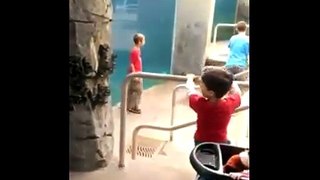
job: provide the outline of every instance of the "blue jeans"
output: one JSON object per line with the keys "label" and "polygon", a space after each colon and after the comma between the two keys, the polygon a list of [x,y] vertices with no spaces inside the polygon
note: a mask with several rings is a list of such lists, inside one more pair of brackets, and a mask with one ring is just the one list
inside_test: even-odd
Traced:
{"label": "blue jeans", "polygon": [[[235,66],[227,66],[226,68],[228,72],[232,73],[233,75],[237,74],[246,70],[246,69],[245,67]],[[247,78],[245,76],[240,77],[234,79],[236,80],[243,81],[245,81]]]}

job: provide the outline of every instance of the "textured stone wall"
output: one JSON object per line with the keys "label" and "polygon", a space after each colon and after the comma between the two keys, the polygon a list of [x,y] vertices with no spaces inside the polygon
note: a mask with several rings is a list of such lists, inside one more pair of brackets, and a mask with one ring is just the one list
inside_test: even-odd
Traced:
{"label": "textured stone wall", "polygon": [[[236,22],[240,21],[244,21],[248,23],[250,23],[249,12],[249,0],[239,0],[238,4],[237,15]],[[250,27],[247,31],[248,36],[250,32],[249,33]]]}
{"label": "textured stone wall", "polygon": [[69,82],[69,89],[70,107],[69,116],[70,120],[69,149],[69,169],[75,171],[90,171],[107,166],[112,157],[113,151],[113,124],[112,109],[109,82],[109,75],[113,72],[115,56],[113,54],[110,42],[111,38],[111,25],[113,9],[111,0],[69,0],[70,19],[69,20],[69,57],[69,65],[70,69]]}
{"label": "textured stone wall", "polygon": [[239,1],[238,3],[237,16],[237,20],[235,21],[240,21],[242,20],[248,22],[249,22],[249,0],[237,0]]}
{"label": "textured stone wall", "polygon": [[200,74],[205,62],[205,52],[206,48],[210,41],[211,27],[212,27],[214,6],[215,0],[177,0],[176,4],[177,8],[174,35],[175,38],[174,43],[173,55],[172,72],[174,74],[188,74],[186,73]]}

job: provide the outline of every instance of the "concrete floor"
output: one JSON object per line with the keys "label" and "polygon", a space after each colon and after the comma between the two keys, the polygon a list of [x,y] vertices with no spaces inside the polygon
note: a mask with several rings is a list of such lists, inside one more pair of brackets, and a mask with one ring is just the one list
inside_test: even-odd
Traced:
{"label": "concrete floor", "polygon": [[229,50],[228,45],[229,41],[217,41],[215,45],[212,43],[207,46],[206,51],[206,57],[208,57],[210,59],[214,59],[216,61],[226,62],[227,59],[229,54]]}
{"label": "concrete floor", "polygon": [[[115,106],[113,110],[114,120],[114,135],[115,137],[114,158],[106,168],[92,172],[86,173],[80,173],[70,172],[70,180],[139,180],[143,179],[166,180],[193,180],[195,177],[195,172],[192,168],[189,162],[189,154],[193,147],[193,136],[196,128],[194,125],[174,132],[174,138],[173,142],[169,142],[164,148],[165,155],[156,155],[152,158],[140,157],[138,155],[136,160],[130,160],[130,154],[126,154],[125,163],[126,167],[122,169],[118,169],[119,146],[120,108]],[[167,82],[144,91],[142,102],[142,115],[127,113],[126,145],[131,144],[132,132],[136,126],[144,124],[149,125],[170,126],[170,114],[172,90],[178,83]],[[241,146],[248,147],[247,128],[249,116],[248,117],[248,110],[239,113],[233,116],[228,129],[229,133],[228,135],[233,144]],[[180,90],[177,95],[177,104],[176,108],[175,125],[196,120],[196,114],[187,106],[186,90]],[[139,135],[162,140],[169,140],[169,132],[153,130],[141,130]],[[242,105],[249,104],[249,98],[248,93],[243,96]]]}

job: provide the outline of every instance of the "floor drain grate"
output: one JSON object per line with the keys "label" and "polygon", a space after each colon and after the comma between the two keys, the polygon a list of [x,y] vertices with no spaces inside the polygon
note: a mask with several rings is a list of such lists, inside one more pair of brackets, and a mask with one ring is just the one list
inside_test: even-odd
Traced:
{"label": "floor drain grate", "polygon": [[[151,158],[156,154],[158,153],[161,148],[162,150],[162,145],[163,147],[165,143],[166,142],[161,140],[145,137],[141,136],[137,136],[137,156],[149,158]],[[127,153],[131,154],[132,152],[132,145],[129,145],[126,150]]]}

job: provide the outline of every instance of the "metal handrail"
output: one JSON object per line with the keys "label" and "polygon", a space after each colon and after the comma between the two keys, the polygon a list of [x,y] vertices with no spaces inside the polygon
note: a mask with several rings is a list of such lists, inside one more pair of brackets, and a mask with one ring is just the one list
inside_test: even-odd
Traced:
{"label": "metal handrail", "polygon": [[[127,98],[128,84],[132,78],[146,78],[151,79],[168,80],[180,82],[184,82],[187,80],[187,76],[173,75],[167,74],[163,74],[144,72],[138,72],[134,73],[128,74],[122,84],[121,89],[121,96],[120,117],[120,133],[119,154],[119,162],[118,167],[121,168],[125,167],[125,146],[126,138],[125,140],[126,130],[126,118]],[[238,85],[243,86],[249,87],[249,82],[245,81],[238,81]]]}
{"label": "metal handrail", "polygon": [[[136,140],[139,131],[142,129],[152,129],[166,131],[174,131],[180,129],[196,124],[196,121],[191,121],[193,122],[190,122],[182,124],[176,126],[166,127],[155,126],[149,125],[141,125],[136,127],[133,132],[132,139],[132,150],[131,157],[134,161],[136,159],[137,149],[137,138]],[[239,113],[237,112],[243,111],[249,109],[249,106],[244,106],[237,108],[234,113]]]}
{"label": "metal handrail", "polygon": [[125,146],[126,138],[125,140],[126,130],[126,118],[127,98],[128,84],[132,78],[146,78],[153,79],[168,80],[181,82],[185,82],[188,78],[186,76],[182,76],[165,74],[152,73],[144,72],[138,72],[134,73],[128,74],[122,84],[121,91],[121,97],[120,118],[120,133],[119,154],[119,162],[118,167],[121,168],[125,167]]}
{"label": "metal handrail", "polygon": [[234,75],[234,78],[238,78],[246,74],[249,74],[249,70],[244,70],[246,71],[243,71]]}
{"label": "metal handrail", "polygon": [[[216,25],[214,29],[213,41],[213,45],[216,45],[216,41],[218,29],[220,27],[234,27],[238,24],[223,23],[220,23],[216,24]],[[247,28],[249,28],[249,24],[248,23]]]}
{"label": "metal handrail", "polygon": [[[176,86],[173,91],[172,98],[171,114],[171,116],[170,125],[173,126],[174,124],[175,111],[176,101],[176,94],[179,89],[187,89],[186,84],[180,84]],[[174,140],[173,139],[173,131],[170,131],[170,141]],[[196,86],[196,88],[199,88],[199,86]]]}
{"label": "metal handrail", "polygon": [[132,150],[131,157],[134,161],[136,159],[137,149],[137,142],[136,138],[138,134],[138,132],[142,129],[152,129],[166,131],[172,131],[180,129],[196,124],[196,121],[192,121],[187,123],[175,126],[169,127],[164,127],[148,125],[141,125],[136,127],[133,132],[132,139]]}

